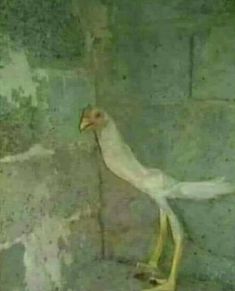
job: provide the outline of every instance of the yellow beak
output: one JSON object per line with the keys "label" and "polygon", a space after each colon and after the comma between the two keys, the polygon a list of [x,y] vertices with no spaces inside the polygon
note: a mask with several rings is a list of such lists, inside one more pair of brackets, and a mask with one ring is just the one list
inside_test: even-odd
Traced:
{"label": "yellow beak", "polygon": [[79,126],[80,131],[83,131],[91,125],[93,124],[86,118],[82,118]]}

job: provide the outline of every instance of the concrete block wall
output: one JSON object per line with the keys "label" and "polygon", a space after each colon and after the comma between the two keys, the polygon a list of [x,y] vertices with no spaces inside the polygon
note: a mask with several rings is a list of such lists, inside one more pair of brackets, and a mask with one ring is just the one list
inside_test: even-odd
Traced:
{"label": "concrete block wall", "polygon": [[[26,1],[1,1],[0,6],[0,57],[0,175],[1,187],[0,220],[1,224],[0,253],[0,291],[95,290],[110,290],[109,279],[104,286],[97,284],[96,271],[101,257],[115,261],[133,263],[147,259],[156,238],[158,209],[146,195],[137,191],[107,171],[97,151],[92,135],[79,135],[77,127],[80,113],[85,104],[98,102],[112,114],[125,138],[139,159],[148,166],[160,168],[180,180],[198,180],[222,175],[234,182],[234,125],[233,78],[234,8],[233,1],[224,0],[210,1],[146,1],[80,1]],[[182,201],[173,201],[172,205],[184,225],[187,238],[181,276],[208,278],[220,281],[224,284],[234,284],[235,267],[234,258],[234,196],[229,196],[217,201],[204,202]],[[118,290],[121,279],[117,275],[112,286]],[[115,265],[115,275],[124,268]],[[110,267],[104,264],[97,274]],[[91,276],[95,283],[89,284]]]}
{"label": "concrete block wall", "polygon": [[[180,180],[196,180],[222,176],[233,182],[235,166],[234,159],[234,115],[234,45],[235,41],[234,30],[235,18],[233,1],[216,1],[150,1],[120,1],[112,2],[110,10],[110,20],[113,36],[112,61],[108,69],[109,83],[100,81],[100,93],[97,98],[99,104],[108,110],[113,116],[125,139],[142,162],[149,167],[157,167]],[[209,278],[234,285],[235,266],[234,255],[234,208],[235,196],[231,195],[222,199],[201,202],[187,201],[172,201],[171,204],[184,226],[187,237],[181,275],[202,278]],[[117,180],[104,170],[103,175],[105,205],[105,221],[107,236],[107,255],[120,259],[136,261],[146,259],[155,241],[157,210],[151,203],[149,198]],[[114,205],[120,205],[118,218],[114,221],[110,209],[114,209]],[[127,219],[122,220],[119,216]]]}
{"label": "concrete block wall", "polygon": [[15,1],[11,2],[4,1],[0,2],[0,32],[1,36],[0,51],[0,185],[0,291],[28,291],[77,290],[81,280],[79,276],[84,267],[102,256],[102,242],[100,220],[100,196],[96,146],[91,136],[79,136],[78,123],[81,109],[89,103],[94,103],[95,95],[93,80],[85,71],[82,62],[85,57],[81,56],[83,35],[76,24],[77,20],[71,13],[71,3],[58,3],[54,6],[53,1]]}

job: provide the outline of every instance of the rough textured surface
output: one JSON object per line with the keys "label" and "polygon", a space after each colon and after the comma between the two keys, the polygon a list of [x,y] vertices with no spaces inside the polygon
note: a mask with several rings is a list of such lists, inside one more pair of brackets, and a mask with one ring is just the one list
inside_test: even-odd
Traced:
{"label": "rough textured surface", "polygon": [[[144,285],[132,278],[133,267],[136,261],[146,260],[156,239],[158,210],[155,204],[146,196],[109,173],[97,155],[97,149],[92,135],[79,135],[78,122],[81,110],[88,103],[98,103],[103,106],[113,115],[122,134],[140,160],[149,167],[157,166],[180,180],[194,180],[223,176],[234,182],[234,157],[235,141],[232,133],[235,125],[234,88],[234,28],[235,6],[232,0],[188,1],[184,0],[158,1],[103,0],[11,1],[2,0],[0,4],[0,229],[0,291],[49,291],[140,290]],[[219,200],[206,202],[180,201],[171,201],[172,206],[184,225],[186,236],[186,242],[180,277],[179,291],[204,290],[233,290],[235,273],[234,243],[235,199],[232,195]],[[164,271],[168,271],[172,246],[168,245],[164,263]]]}
{"label": "rough textured surface", "polygon": [[[104,261],[102,262],[97,262],[92,265],[84,265],[82,269],[75,270],[79,273],[76,280],[68,280],[69,284],[68,285],[68,290],[91,291],[95,290],[100,291],[110,291],[108,290],[117,291],[139,291],[144,289],[142,288],[149,288],[153,286],[137,280],[133,278],[133,266],[129,266],[125,264],[116,263],[112,261]],[[223,291],[228,290],[233,291],[234,289],[230,285],[220,284],[219,282],[202,280],[201,281],[191,280],[187,278],[179,282],[178,290],[183,291]]]}
{"label": "rough textured surface", "polygon": [[233,18],[232,20],[211,28],[210,31],[206,31],[195,35],[195,46],[194,55],[195,57],[194,61],[195,65],[194,74],[194,98],[206,100],[210,98],[214,100],[218,99],[221,100],[234,100],[234,83],[232,77],[234,73],[234,65],[233,50],[235,43],[235,34],[233,28],[235,23]]}
{"label": "rough textured surface", "polygon": [[82,34],[78,19],[72,13],[71,1],[53,1],[39,0],[37,3],[31,0],[23,1],[11,1],[11,2],[3,0],[0,5],[0,29],[3,31],[8,33],[9,38],[13,41],[13,45],[20,47],[25,47],[29,49],[30,55],[34,60],[34,62],[38,61],[43,62],[47,67],[49,62],[57,66],[70,66],[74,64],[74,60],[79,61],[83,52],[84,44],[84,38]]}
{"label": "rough textured surface", "polygon": [[2,288],[4,288],[3,290],[9,291],[16,290],[24,290],[24,274],[25,268],[23,262],[24,247],[20,244],[18,244],[13,246],[6,250],[0,252],[1,269],[0,280]]}
{"label": "rough textured surface", "polygon": [[[94,87],[93,82],[86,73],[76,72],[67,59],[71,57],[68,50],[63,60],[65,67],[70,69],[61,70],[58,62],[56,68],[51,66],[54,59],[53,53],[48,48],[36,47],[42,53],[41,57],[35,56],[34,45],[38,44],[29,34],[27,23],[22,35],[14,35],[21,43],[12,38],[13,32],[11,27],[13,19],[20,25],[19,20],[14,13],[18,13],[23,3],[14,3],[20,6],[7,19],[9,23],[8,31],[1,31],[5,41],[1,43],[0,94],[0,132],[1,138],[0,147],[1,151],[0,158],[0,228],[1,232],[0,243],[0,287],[1,291],[40,291],[65,290],[66,276],[72,265],[78,266],[85,262],[89,263],[101,257],[102,243],[99,216],[100,209],[98,169],[96,159],[96,149],[92,136],[79,137],[78,124],[80,111],[88,103],[94,103]],[[57,40],[64,44],[77,52],[76,45],[80,46],[79,41],[72,46],[56,33]],[[41,43],[44,34],[31,32]],[[53,19],[57,27],[59,21]],[[55,42],[54,46],[59,48],[59,44]],[[23,7],[29,9],[29,3]],[[46,68],[44,62],[48,56]],[[25,13],[24,9],[20,12]]]}
{"label": "rough textured surface", "polygon": [[[121,132],[139,159],[147,166],[158,167],[179,180],[191,180],[206,179],[219,176],[226,176],[230,181],[234,181],[234,139],[233,132],[234,124],[233,83],[231,83],[233,64],[233,32],[234,15],[231,1],[200,2],[184,1],[172,1],[168,4],[159,1],[135,2],[120,1],[113,5],[111,21],[113,29],[114,49],[109,53],[114,57],[109,69],[109,81],[104,84],[100,83],[98,102],[113,115]],[[186,243],[191,247],[186,247],[181,271],[181,275],[216,278],[220,281],[233,283],[235,270],[234,255],[234,213],[233,208],[235,197],[231,195],[222,199],[202,202],[184,201],[172,201],[172,206],[183,224],[186,232]],[[114,242],[111,232],[107,239],[108,247],[116,257],[123,256],[124,252],[122,246],[130,240],[139,244],[140,239],[146,241],[141,243],[142,255],[147,256],[147,249],[152,247],[154,227],[154,207],[148,207],[148,198],[134,190],[134,193],[146,201],[146,210],[135,216],[136,222],[130,223],[130,209],[123,208],[123,217],[129,217],[122,224],[122,230],[117,223],[113,222],[111,213],[105,217],[105,224],[113,233],[117,232],[122,240]],[[120,192],[121,201],[130,201],[130,190],[128,186],[120,189],[120,182],[110,183],[110,176],[104,172],[104,196],[109,207],[113,205],[113,200],[118,201],[115,194]],[[133,259],[133,247],[126,256],[126,260]],[[138,233],[145,229],[141,239]],[[141,214],[141,223],[137,223],[138,219]]]}
{"label": "rough textured surface", "polygon": [[[151,242],[154,236],[154,226],[156,222],[158,211],[156,206],[151,203],[150,198],[148,201],[142,193],[133,188],[125,182],[120,180],[104,169],[103,172],[103,187],[102,187],[105,206],[103,210],[103,219],[105,222],[105,240],[106,250],[105,254],[106,258],[131,261],[136,262],[144,260],[149,253],[150,250],[146,242],[152,243]],[[145,212],[147,208],[149,211]]]}

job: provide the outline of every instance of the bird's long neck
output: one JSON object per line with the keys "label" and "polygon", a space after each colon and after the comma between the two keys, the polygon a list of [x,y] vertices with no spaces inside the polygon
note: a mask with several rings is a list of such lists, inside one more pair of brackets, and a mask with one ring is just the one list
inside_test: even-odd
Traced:
{"label": "bird's long neck", "polygon": [[130,182],[135,185],[136,183],[145,172],[145,167],[137,160],[129,146],[124,142],[113,120],[109,117],[108,121],[104,128],[96,132],[98,140],[102,153],[104,161],[106,165],[113,173],[121,178]]}

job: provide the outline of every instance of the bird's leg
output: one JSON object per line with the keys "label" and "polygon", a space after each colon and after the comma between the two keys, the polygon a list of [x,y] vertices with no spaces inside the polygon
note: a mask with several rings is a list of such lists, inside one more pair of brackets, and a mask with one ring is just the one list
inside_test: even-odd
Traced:
{"label": "bird's leg", "polygon": [[179,268],[179,265],[182,254],[183,246],[183,233],[180,224],[172,210],[168,206],[167,208],[167,216],[168,216],[172,232],[173,238],[175,245],[174,255],[173,258],[170,274],[167,280],[159,280],[158,283],[162,285],[149,289],[146,289],[146,291],[174,291],[176,287],[176,281]]}
{"label": "bird's leg", "polygon": [[134,277],[141,278],[145,278],[151,281],[155,281],[161,277],[161,273],[159,269],[159,262],[162,252],[167,233],[167,216],[164,210],[160,209],[159,224],[160,226],[159,233],[156,246],[152,254],[148,263],[139,263],[138,262],[137,267],[138,270]]}
{"label": "bird's leg", "polygon": [[177,218],[171,209],[169,216],[169,219],[171,227],[173,238],[175,244],[175,248],[172,265],[170,275],[168,281],[173,283],[172,284],[175,286],[176,282],[176,280],[179,268],[180,261],[182,256],[183,246],[183,231],[181,226]]}
{"label": "bird's leg", "polygon": [[154,268],[158,268],[159,264],[159,262],[163,249],[164,244],[166,239],[167,231],[167,216],[164,210],[160,209],[160,231],[158,237],[157,243],[155,248],[152,254],[148,263],[149,266]]}

